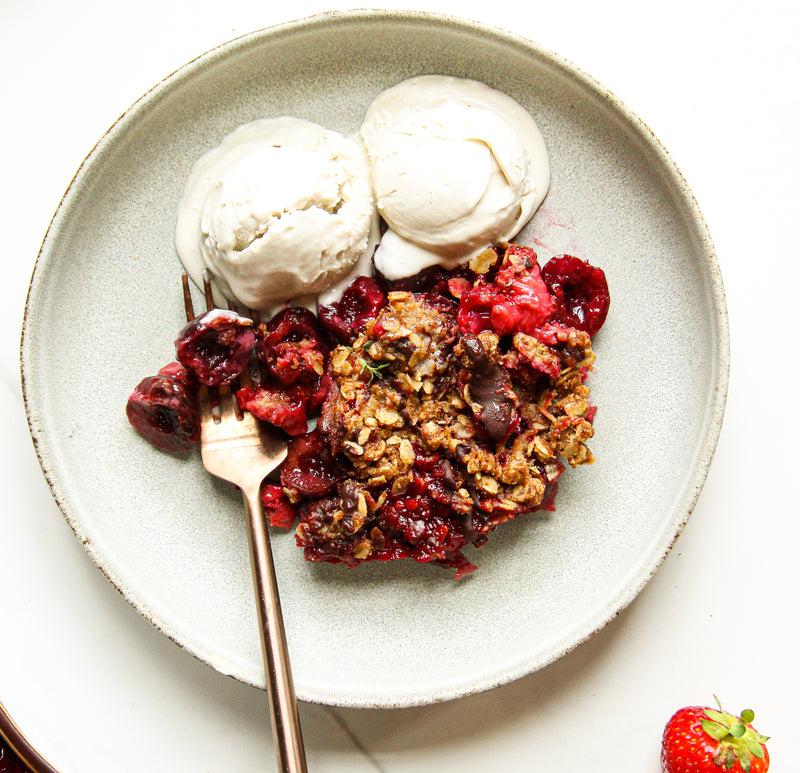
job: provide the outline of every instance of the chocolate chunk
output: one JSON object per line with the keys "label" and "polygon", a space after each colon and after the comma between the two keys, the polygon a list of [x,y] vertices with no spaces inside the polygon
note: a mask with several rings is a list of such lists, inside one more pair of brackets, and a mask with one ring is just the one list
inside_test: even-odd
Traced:
{"label": "chocolate chunk", "polygon": [[353,480],[345,480],[338,485],[337,490],[342,502],[342,508],[346,516],[352,517],[358,510],[358,499],[359,485]]}
{"label": "chocolate chunk", "polygon": [[473,334],[464,334],[461,339],[462,346],[472,366],[469,388],[474,411],[476,403],[480,408],[476,415],[491,439],[497,442],[504,440],[507,436],[516,411],[516,400],[508,372],[503,366],[493,362],[487,354],[479,338]]}
{"label": "chocolate chunk", "polygon": [[445,458],[441,463],[442,479],[446,484],[452,488],[457,488],[458,484],[452,464]]}
{"label": "chocolate chunk", "polygon": [[338,484],[337,488],[337,492],[341,500],[342,511],[343,515],[340,526],[345,533],[354,534],[360,529],[363,524],[366,513],[366,509],[362,512],[359,507],[359,499],[364,500],[364,495],[361,488],[357,482],[351,479],[346,479]]}

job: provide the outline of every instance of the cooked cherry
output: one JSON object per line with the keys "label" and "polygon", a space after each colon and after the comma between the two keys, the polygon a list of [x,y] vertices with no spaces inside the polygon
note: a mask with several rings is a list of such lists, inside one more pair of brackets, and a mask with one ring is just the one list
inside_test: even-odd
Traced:
{"label": "cooked cherry", "polygon": [[428,293],[445,297],[449,294],[449,282],[459,279],[463,279],[471,285],[477,275],[465,267],[447,270],[439,266],[430,266],[411,276],[390,281],[378,273],[376,279],[383,292],[402,291],[420,293]]}
{"label": "cooked cherry", "polygon": [[319,378],[324,372],[330,350],[330,345],[327,336],[313,312],[303,307],[287,307],[279,312],[267,323],[260,326],[261,338],[258,348],[259,357],[283,385],[290,385],[296,382],[308,382]]}
{"label": "cooked cherry", "polygon": [[139,433],[155,446],[169,451],[184,452],[192,448],[200,440],[200,428],[199,413],[194,395],[181,381],[169,376],[156,376],[143,379],[129,396],[126,408],[126,413],[130,423]]}
{"label": "cooked cherry", "polygon": [[178,362],[172,362],[160,369],[157,374],[159,376],[165,376],[173,378],[184,384],[191,390],[196,391],[199,385],[197,380],[192,372],[188,370],[185,366]]}
{"label": "cooked cherry", "polygon": [[319,431],[315,430],[307,434],[293,439],[289,444],[286,459],[282,465],[280,473],[282,486],[295,490],[303,495],[319,497],[325,495],[345,474],[345,468],[332,454],[327,444]]}
{"label": "cooked cherry", "polygon": [[287,497],[281,486],[266,483],[262,486],[261,493],[261,498],[265,512],[269,519],[270,525],[280,528],[289,529],[293,526],[297,517],[297,512],[295,507]]}
{"label": "cooked cherry", "polygon": [[574,256],[564,255],[550,259],[542,270],[542,277],[550,292],[556,299],[556,318],[563,323],[586,332],[591,336],[595,335],[604,323],[609,309],[610,299],[609,289],[604,271]]}
{"label": "cooked cherry", "polygon": [[375,281],[368,277],[362,276],[357,278],[345,289],[340,300],[331,304],[320,306],[318,310],[320,321],[330,334],[343,343],[348,344],[353,342],[368,320],[373,319],[386,304],[386,296]]}
{"label": "cooked cherry", "polygon": [[[305,560],[313,562],[343,563],[347,566],[355,568],[363,559],[356,557],[360,538],[353,535],[341,535],[337,527],[341,518],[341,498],[336,497],[303,500],[299,508],[299,522],[296,532],[296,544],[303,548]],[[386,543],[382,536],[379,541],[381,550],[386,549]],[[370,553],[369,560],[379,560],[379,556]],[[376,530],[372,529],[372,544],[376,544],[374,537]]]}
{"label": "cooked cherry", "polygon": [[420,562],[431,562],[447,568],[455,568],[457,579],[473,571],[477,568],[462,555],[461,550],[467,543],[462,519],[445,506],[413,487],[401,495],[390,497],[381,509],[379,520],[383,533],[389,535],[388,543],[394,547],[390,558],[409,557]]}
{"label": "cooked cherry", "polygon": [[305,434],[308,428],[308,410],[309,399],[308,392],[299,385],[285,387],[279,384],[273,382],[257,387],[243,387],[237,393],[237,401],[242,409],[248,411],[261,420],[281,428],[289,435],[295,436]]}
{"label": "cooked cherry", "polygon": [[200,382],[208,386],[227,384],[234,380],[243,370],[251,356],[256,343],[256,335],[252,320],[242,317],[234,312],[220,309],[214,309],[196,318],[183,329],[175,343],[178,361],[195,374]]}

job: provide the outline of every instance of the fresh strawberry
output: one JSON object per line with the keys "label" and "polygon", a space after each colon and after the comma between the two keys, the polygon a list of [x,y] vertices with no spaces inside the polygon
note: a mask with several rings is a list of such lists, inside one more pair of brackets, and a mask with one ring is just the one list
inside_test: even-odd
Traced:
{"label": "fresh strawberry", "polygon": [[755,714],[750,710],[744,710],[739,717],[725,712],[717,700],[719,710],[696,706],[682,708],[672,716],[665,728],[662,741],[661,765],[663,773],[718,773],[722,770],[738,773],[762,773],[769,769],[769,755],[765,744],[768,738],[759,734],[751,725]]}

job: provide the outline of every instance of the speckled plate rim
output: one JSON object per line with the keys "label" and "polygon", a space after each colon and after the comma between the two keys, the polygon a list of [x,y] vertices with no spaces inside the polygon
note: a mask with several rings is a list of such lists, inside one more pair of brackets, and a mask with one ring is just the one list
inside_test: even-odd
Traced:
{"label": "speckled plate rim", "polygon": [[178,636],[165,621],[153,614],[142,600],[131,598],[113,570],[96,551],[81,526],[81,522],[59,477],[58,470],[51,465],[36,428],[36,398],[32,391],[28,357],[28,328],[31,297],[39,291],[41,268],[51,256],[53,235],[60,213],[92,163],[103,156],[104,150],[152,100],[158,99],[168,90],[236,49],[253,45],[271,37],[333,25],[400,21],[431,25],[443,25],[506,43],[554,66],[600,98],[611,112],[624,122],[658,160],[669,181],[671,192],[678,197],[690,217],[693,236],[697,239],[712,306],[716,360],[714,394],[708,405],[706,434],[681,498],[676,501],[675,515],[641,572],[576,630],[565,645],[553,648],[546,656],[525,660],[477,682],[471,680],[451,689],[393,699],[363,701],[349,697],[324,694],[298,697],[314,702],[361,708],[395,708],[440,702],[488,690],[543,668],[577,647],[615,618],[642,590],[668,554],[690,517],[707,476],[722,426],[729,381],[730,356],[729,325],[723,281],[711,235],[697,201],[676,163],[649,127],[611,91],[563,57],[526,38],[482,22],[429,12],[370,9],[329,12],[271,26],[237,37],[202,54],[167,76],[127,109],[94,146],[77,171],[51,221],[35,264],[25,306],[20,347],[22,388],[28,422],[37,456],[53,497],[92,560],[120,593],[161,632],[197,657],[209,662]]}

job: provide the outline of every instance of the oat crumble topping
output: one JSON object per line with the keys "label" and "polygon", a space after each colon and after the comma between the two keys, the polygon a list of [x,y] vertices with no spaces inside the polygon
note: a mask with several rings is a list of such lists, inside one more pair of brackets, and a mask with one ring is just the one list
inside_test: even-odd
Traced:
{"label": "oat crumble topping", "polygon": [[[230,384],[247,366],[253,382],[236,391],[240,406],[289,436],[288,454],[278,473],[262,485],[262,499],[272,526],[293,528],[306,559],[356,566],[365,561],[407,558],[452,568],[458,578],[477,568],[462,552],[468,545],[481,546],[497,526],[526,512],[554,509],[559,477],[567,465],[575,467],[595,461],[587,444],[593,435],[594,412],[586,380],[595,360],[591,339],[604,323],[610,300],[604,272],[573,256],[557,256],[540,267],[534,250],[505,242],[481,252],[466,266],[449,272],[438,266],[401,281],[358,276],[338,301],[313,311],[289,305],[263,323],[228,312],[203,315],[185,327],[176,343],[177,360],[141,382],[128,399],[127,412],[132,425],[154,445],[182,454],[199,440],[197,385]],[[317,426],[309,432],[309,421],[318,417]]]}

